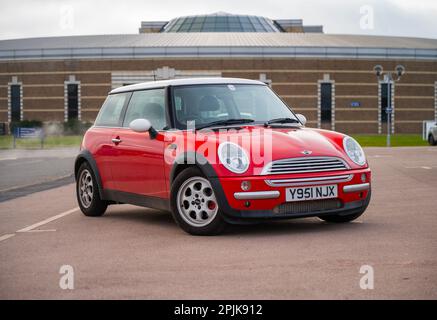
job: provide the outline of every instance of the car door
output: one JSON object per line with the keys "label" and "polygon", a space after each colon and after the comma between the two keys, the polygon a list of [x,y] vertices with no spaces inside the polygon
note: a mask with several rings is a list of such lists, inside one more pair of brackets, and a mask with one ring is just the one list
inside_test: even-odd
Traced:
{"label": "car door", "polygon": [[148,119],[156,130],[161,130],[167,125],[165,107],[165,88],[159,89],[152,89],[133,92],[126,111],[122,127],[114,131],[112,138],[117,155],[112,166],[112,171],[116,189],[119,191],[148,196],[165,198],[167,194],[167,185],[165,180],[164,165],[164,142],[159,139],[151,139],[149,132],[135,132],[129,128],[129,123],[136,119]]}
{"label": "car door", "polygon": [[104,189],[114,189],[115,187],[112,172],[112,167],[116,150],[114,150],[114,145],[111,140],[111,138],[117,128],[121,126],[122,120],[122,112],[128,101],[131,93],[121,93],[117,94],[113,94],[108,96],[103,105],[90,132],[85,137],[86,141],[85,145],[90,146],[93,157],[96,162],[102,183]]}

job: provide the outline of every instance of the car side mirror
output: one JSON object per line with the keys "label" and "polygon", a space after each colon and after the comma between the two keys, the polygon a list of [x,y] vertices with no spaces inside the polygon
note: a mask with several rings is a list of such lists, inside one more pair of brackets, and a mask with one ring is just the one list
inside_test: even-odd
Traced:
{"label": "car side mirror", "polygon": [[129,125],[130,129],[131,129],[136,132],[142,133],[143,132],[149,132],[151,139],[155,139],[158,133],[153,127],[148,119],[134,119]]}
{"label": "car side mirror", "polygon": [[296,116],[298,119],[302,124],[303,125],[305,125],[307,121],[306,117],[304,115],[300,114],[296,114]]}

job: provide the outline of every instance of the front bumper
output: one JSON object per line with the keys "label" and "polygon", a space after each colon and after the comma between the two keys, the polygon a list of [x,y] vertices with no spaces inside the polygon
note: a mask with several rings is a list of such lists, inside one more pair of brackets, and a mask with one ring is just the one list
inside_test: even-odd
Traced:
{"label": "front bumper", "polygon": [[[272,199],[276,199],[280,197],[280,191],[274,190],[272,191],[264,191],[242,192],[235,192],[233,197],[237,200],[249,200]],[[370,183],[363,183],[357,184],[347,185],[343,186],[343,192],[348,193],[361,192],[370,190]]]}
{"label": "front bumper", "polygon": [[[354,170],[325,174],[313,174],[302,176],[258,176],[239,178],[212,178],[211,182],[215,191],[219,205],[227,221],[233,223],[244,223],[267,219],[296,218],[334,214],[353,214],[366,208],[370,200],[371,178],[370,168]],[[336,184],[338,188],[338,195],[334,209],[332,206],[308,206],[306,210],[295,210],[293,206],[287,206],[286,198],[286,188],[292,187],[324,185]],[[251,187],[249,191],[242,191],[241,186],[241,181],[248,181]],[[302,201],[303,206],[307,205],[308,201]],[[325,200],[316,200],[315,202]]]}

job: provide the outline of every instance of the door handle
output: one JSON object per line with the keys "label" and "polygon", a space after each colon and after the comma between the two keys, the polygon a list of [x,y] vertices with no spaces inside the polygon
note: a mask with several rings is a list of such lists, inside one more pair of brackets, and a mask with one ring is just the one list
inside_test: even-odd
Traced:
{"label": "door handle", "polygon": [[122,140],[121,139],[117,137],[118,138],[113,138],[112,141],[114,144],[118,144],[122,142]]}

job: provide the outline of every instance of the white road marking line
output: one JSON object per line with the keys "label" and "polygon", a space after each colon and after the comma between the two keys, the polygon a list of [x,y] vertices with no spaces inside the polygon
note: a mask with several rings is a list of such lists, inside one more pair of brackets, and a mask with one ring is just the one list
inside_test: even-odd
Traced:
{"label": "white road marking line", "polygon": [[430,170],[434,167],[424,166],[408,166],[404,168],[411,169],[421,169]]}
{"label": "white road marking line", "polygon": [[0,242],[8,239],[16,235],[14,234],[5,234],[7,235],[0,236]]}
{"label": "white road marking line", "polygon": [[18,158],[14,157],[6,157],[4,158],[0,158],[0,161],[12,160],[16,160]]}
{"label": "white road marking line", "polygon": [[367,157],[372,158],[385,158],[392,157],[392,155],[370,155]]}
{"label": "white road marking line", "polygon": [[31,230],[27,231],[27,233],[31,233],[46,232],[54,232],[57,230],[55,229],[36,229],[35,230]]}
{"label": "white road marking line", "polygon": [[59,219],[68,215],[79,210],[79,207],[77,207],[59,214],[49,218],[42,221],[29,226],[24,228],[17,231],[15,232],[27,232],[31,231],[31,230],[46,224],[58,219]]}

